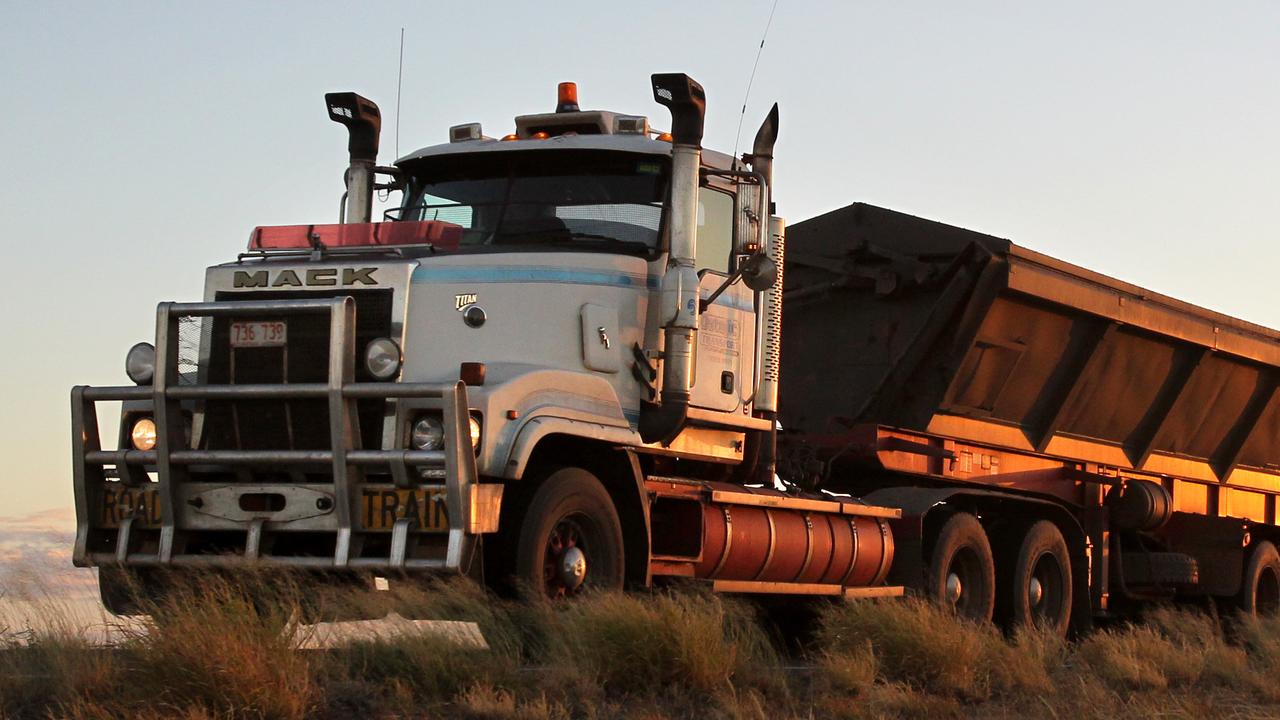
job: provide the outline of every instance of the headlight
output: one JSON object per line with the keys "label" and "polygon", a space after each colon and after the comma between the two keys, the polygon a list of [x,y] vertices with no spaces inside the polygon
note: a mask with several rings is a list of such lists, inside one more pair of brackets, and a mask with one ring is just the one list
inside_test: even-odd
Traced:
{"label": "headlight", "polygon": [[400,347],[392,338],[377,338],[370,342],[366,349],[365,356],[365,364],[368,371],[375,379],[383,381],[393,379],[401,367],[402,355]]}
{"label": "headlight", "polygon": [[479,420],[474,416],[469,416],[469,424],[470,440],[473,450],[478,448],[481,438],[481,425]]}
{"label": "headlight", "polygon": [[138,385],[143,385],[151,382],[153,378],[155,369],[155,348],[150,343],[142,342],[134,345],[127,353],[125,367],[127,376]]}
{"label": "headlight", "polygon": [[135,421],[131,430],[131,441],[134,448],[140,451],[150,451],[154,449],[157,442],[157,435],[155,423],[150,417],[144,417]]}
{"label": "headlight", "polygon": [[412,427],[410,442],[411,446],[414,450],[440,450],[443,445],[444,432],[441,420],[430,415],[418,418]]}

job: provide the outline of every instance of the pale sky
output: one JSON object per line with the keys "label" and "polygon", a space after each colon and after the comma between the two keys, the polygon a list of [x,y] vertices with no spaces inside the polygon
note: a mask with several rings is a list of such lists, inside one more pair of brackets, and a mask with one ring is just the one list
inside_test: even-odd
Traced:
{"label": "pale sky", "polygon": [[[7,264],[0,380],[0,516],[39,512],[70,504],[69,388],[74,384],[127,384],[122,357],[134,342],[152,339],[156,301],[199,299],[204,266],[235,258],[255,225],[335,222],[345,160],[345,131],[325,118],[323,93],[353,89],[380,103],[385,119],[381,163],[393,161],[399,28],[406,32],[400,152],[444,141],[449,125],[480,120],[489,136],[511,132],[513,115],[553,110],[557,81],[575,80],[583,107],[646,114],[664,128],[668,117],[652,100],[647,79],[652,72],[685,71],[705,85],[709,103],[706,145],[731,152],[748,76],[772,1],[585,3],[51,3],[0,0],[0,143],[0,236]],[[782,105],[775,192],[781,214],[794,222],[857,200],[994,234],[1139,285],[1272,327],[1280,326],[1273,279],[1280,248],[1280,2],[812,2],[780,0],[749,103],[741,149],[774,100]]]}

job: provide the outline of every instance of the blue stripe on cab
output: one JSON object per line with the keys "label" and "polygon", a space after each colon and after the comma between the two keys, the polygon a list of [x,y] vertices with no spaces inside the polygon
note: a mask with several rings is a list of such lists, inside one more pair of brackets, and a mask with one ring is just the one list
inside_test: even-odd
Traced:
{"label": "blue stripe on cab", "polygon": [[658,287],[658,279],[617,271],[543,267],[538,266],[494,267],[439,267],[421,266],[413,272],[412,283],[528,283],[580,284],[643,289],[654,289]]}

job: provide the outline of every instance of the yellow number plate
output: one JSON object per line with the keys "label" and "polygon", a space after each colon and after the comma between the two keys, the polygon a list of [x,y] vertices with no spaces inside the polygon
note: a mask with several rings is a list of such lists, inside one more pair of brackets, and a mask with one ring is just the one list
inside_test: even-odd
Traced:
{"label": "yellow number plate", "polygon": [[125,517],[135,517],[135,526],[148,527],[161,527],[161,505],[158,493],[155,489],[123,487],[116,483],[109,483],[103,489],[99,518],[99,526],[109,528],[119,527]]}
{"label": "yellow number plate", "polygon": [[445,490],[382,488],[361,488],[360,493],[361,502],[359,522],[365,530],[391,530],[398,519],[417,519],[417,530],[441,532],[449,530],[449,523]]}

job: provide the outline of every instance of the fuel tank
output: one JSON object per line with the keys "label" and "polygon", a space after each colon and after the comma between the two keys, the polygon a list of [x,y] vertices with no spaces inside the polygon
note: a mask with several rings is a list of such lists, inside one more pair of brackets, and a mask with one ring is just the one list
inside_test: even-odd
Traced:
{"label": "fuel tank", "polygon": [[765,584],[783,584],[836,589],[881,586],[893,561],[894,543],[888,520],[901,514],[896,510],[866,505],[853,499],[818,495],[796,495],[765,488],[751,488],[725,483],[666,480],[659,478],[646,482],[654,501],[651,508],[654,554],[659,558],[657,574],[684,575],[707,580]]}

